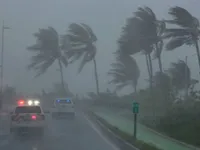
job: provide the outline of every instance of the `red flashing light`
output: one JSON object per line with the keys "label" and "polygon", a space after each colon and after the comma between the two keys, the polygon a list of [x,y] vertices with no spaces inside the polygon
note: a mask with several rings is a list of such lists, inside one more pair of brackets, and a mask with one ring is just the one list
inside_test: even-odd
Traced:
{"label": "red flashing light", "polygon": [[37,117],[34,115],[33,115],[30,117],[34,120],[36,120]]}
{"label": "red flashing light", "polygon": [[25,101],[23,100],[19,100],[18,103],[18,105],[24,105]]}

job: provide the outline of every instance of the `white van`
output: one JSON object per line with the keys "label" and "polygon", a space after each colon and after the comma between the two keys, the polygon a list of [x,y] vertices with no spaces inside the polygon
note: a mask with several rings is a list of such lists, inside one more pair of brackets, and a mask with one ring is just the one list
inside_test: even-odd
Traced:
{"label": "white van", "polygon": [[74,104],[71,98],[56,98],[58,99],[54,100],[53,108],[54,107],[52,110],[52,118],[63,117],[67,117],[74,118],[75,116]]}

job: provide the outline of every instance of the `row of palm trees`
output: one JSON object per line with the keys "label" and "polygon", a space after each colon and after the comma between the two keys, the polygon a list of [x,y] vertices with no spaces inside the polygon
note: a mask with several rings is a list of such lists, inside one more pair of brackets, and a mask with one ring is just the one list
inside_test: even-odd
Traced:
{"label": "row of palm trees", "polygon": [[[140,75],[139,68],[135,60],[132,56],[141,52],[145,55],[148,75],[149,74],[150,87],[153,88],[154,79],[158,74],[163,75],[162,59],[161,55],[164,48],[167,50],[173,50],[184,45],[195,46],[200,69],[200,58],[198,42],[200,33],[199,26],[199,22],[197,18],[191,15],[188,11],[183,8],[177,6],[170,8],[169,13],[172,19],[168,20],[159,20],[154,12],[148,7],[139,7],[132,17],[128,18],[126,24],[122,29],[122,33],[118,41],[118,49],[115,54],[117,61],[111,65],[112,67],[108,74],[114,78],[109,82],[116,85],[116,89],[121,89],[127,85],[133,85],[136,93],[138,80]],[[38,76],[46,72],[46,71],[56,60],[58,64],[63,88],[64,92],[65,90],[63,73],[63,69],[74,62],[81,59],[81,63],[78,72],[80,73],[83,68],[87,63],[92,61],[94,65],[94,72],[96,84],[97,94],[99,94],[99,83],[95,55],[96,57],[97,49],[95,44],[97,41],[97,37],[89,26],[85,24],[72,23],[69,27],[68,32],[60,37],[54,28],[50,27],[46,29],[39,29],[39,32],[34,34],[37,40],[36,43],[27,49],[35,53],[28,68],[36,71]],[[152,63],[152,59],[158,59],[159,73],[154,75]],[[173,67],[181,66],[181,62],[184,63],[185,68],[188,66],[184,62],[179,61],[176,65],[172,63],[171,74],[174,71]],[[167,28],[167,24],[173,24],[172,28]],[[165,39],[168,39],[166,44],[164,44]],[[187,76],[190,75],[188,70]],[[175,71],[173,74],[177,74]]]}
{"label": "row of palm trees", "polygon": [[95,60],[96,52],[96,48],[95,43],[97,40],[97,38],[90,27],[88,25],[84,24],[80,24],[72,23],[69,27],[69,31],[66,35],[59,36],[55,29],[52,27],[50,27],[46,29],[39,29],[39,32],[35,33],[34,35],[36,38],[36,43],[33,45],[28,47],[27,49],[35,54],[31,59],[31,63],[28,65],[28,69],[32,69],[36,71],[36,77],[46,72],[48,68],[52,66],[53,63],[57,62],[59,66],[62,88],[64,92],[66,92],[66,88],[64,83],[63,69],[67,67],[70,64],[80,59],[81,59],[81,63],[79,68],[78,70],[79,74],[83,68],[88,62],[93,61],[94,65],[94,71],[96,83],[97,94],[99,94],[99,85],[97,71],[96,58]]}
{"label": "row of palm trees", "polygon": [[[122,33],[118,41],[119,47],[116,54],[119,55],[123,55],[125,59],[132,59],[132,64],[127,64],[132,67],[132,71],[130,66],[128,70],[130,75],[126,78],[124,77],[126,72],[125,67],[123,68],[120,66],[124,66],[128,67],[125,62],[117,59],[118,66],[115,62],[113,65],[113,69],[111,69],[109,73],[113,76],[113,80],[110,82],[117,84],[121,88],[128,83],[133,86],[136,92],[137,81],[139,77],[139,72],[138,67],[133,57],[129,56],[133,56],[138,53],[141,53],[145,55],[148,74],[149,74],[150,88],[153,88],[153,83],[157,82],[154,79],[163,78],[159,76],[170,76],[171,80],[167,82],[175,85],[177,89],[183,89],[183,86],[187,88],[192,80],[190,78],[190,71],[186,63],[180,60],[176,63],[172,63],[170,69],[168,69],[168,73],[164,74],[162,66],[162,59],[161,54],[164,49],[170,51],[175,49],[184,45],[194,46],[196,48],[196,52],[200,68],[200,59],[198,42],[200,33],[199,22],[197,18],[191,15],[188,11],[183,8],[177,6],[169,9],[169,15],[173,18],[168,20],[161,20],[157,19],[156,14],[148,7],[139,7],[132,17],[128,18],[126,24],[122,29]],[[153,71],[152,60],[157,58],[159,67],[159,71],[154,75]],[[169,23],[172,28],[166,28]],[[132,78],[128,77],[132,75]],[[166,41],[166,44],[163,42]]]}

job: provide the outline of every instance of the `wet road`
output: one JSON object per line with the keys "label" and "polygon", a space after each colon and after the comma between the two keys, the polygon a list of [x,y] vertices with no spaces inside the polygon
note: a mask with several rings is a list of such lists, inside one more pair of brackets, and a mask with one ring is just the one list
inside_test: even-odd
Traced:
{"label": "wet road", "polygon": [[1,150],[118,150],[118,148],[105,137],[104,137],[95,125],[86,117],[81,112],[77,112],[77,114],[75,120],[59,119],[61,120],[53,120],[48,114],[47,120],[49,125],[46,131],[45,132],[45,136],[43,140],[33,137],[25,137],[14,139],[10,134],[8,141],[8,143],[0,147]]}

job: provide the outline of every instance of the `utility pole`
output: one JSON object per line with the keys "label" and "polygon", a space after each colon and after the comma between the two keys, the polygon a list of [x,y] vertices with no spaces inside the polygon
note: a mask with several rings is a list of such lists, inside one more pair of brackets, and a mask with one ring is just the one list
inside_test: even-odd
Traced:
{"label": "utility pole", "polygon": [[4,61],[4,32],[6,29],[10,29],[11,28],[4,25],[4,21],[3,20],[2,31],[2,44],[1,42],[2,46],[1,49],[2,47],[1,52],[1,64],[0,68],[1,66],[0,77],[1,82],[0,83],[1,83],[0,86],[0,109],[2,107],[3,93],[3,73],[4,69],[3,71],[4,67],[4,63],[3,65]]}

